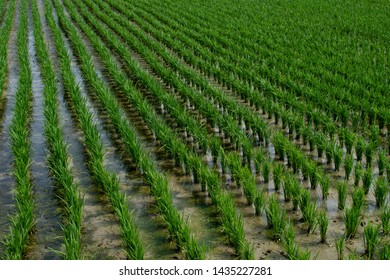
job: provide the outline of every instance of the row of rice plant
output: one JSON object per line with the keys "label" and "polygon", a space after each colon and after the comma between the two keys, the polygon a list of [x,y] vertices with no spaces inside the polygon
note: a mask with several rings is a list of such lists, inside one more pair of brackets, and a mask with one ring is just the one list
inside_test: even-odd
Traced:
{"label": "row of rice plant", "polygon": [[88,158],[87,164],[94,180],[97,185],[101,187],[103,191],[109,198],[112,206],[119,221],[121,235],[123,243],[124,249],[129,259],[144,259],[144,248],[137,228],[131,213],[126,202],[126,198],[120,191],[119,181],[115,174],[108,172],[103,163],[104,153],[100,135],[94,121],[94,117],[89,110],[85,98],[82,97],[80,89],[71,70],[71,62],[60,30],[56,22],[53,17],[53,10],[51,4],[48,0],[45,0],[45,15],[52,34],[56,49],[59,58],[61,74],[65,91],[72,101],[72,108],[74,109],[78,119],[78,123],[83,133],[84,138],[83,140]]}
{"label": "row of rice plant", "polygon": [[[93,20],[89,14],[90,19],[99,31],[105,34],[104,38],[109,42],[112,47],[117,49],[119,55],[126,63],[130,69],[131,74],[137,78],[137,82],[144,84],[164,105],[172,115],[183,128],[187,129],[200,144],[200,146],[209,146],[215,162],[219,157],[224,170],[224,166],[229,166],[233,175],[233,178],[237,180],[237,184],[242,187],[245,195],[248,199],[249,204],[253,204],[255,197],[255,191],[254,178],[248,168],[243,167],[240,158],[238,164],[233,164],[232,158],[229,154],[225,154],[225,151],[222,146],[221,142],[214,137],[208,136],[207,130],[191,117],[176,100],[173,96],[165,92],[160,85],[147,74],[133,59],[129,54],[125,47],[121,44],[119,40],[109,34],[106,28]],[[241,133],[244,145],[250,146],[248,150],[252,150],[250,142],[244,138],[246,135]],[[100,15],[99,11],[94,9],[94,15]],[[115,30],[120,30],[120,26],[115,25]],[[123,29],[120,34],[124,34]],[[136,49],[141,51],[141,47]],[[105,20],[109,20],[108,16]],[[126,41],[130,41],[128,37]]]}
{"label": "row of rice plant", "polygon": [[15,190],[16,204],[17,212],[11,218],[10,232],[6,240],[6,259],[22,259],[24,253],[29,241],[29,237],[34,225],[34,204],[33,187],[31,182],[30,171],[31,160],[30,155],[29,128],[28,128],[31,114],[32,96],[32,81],[28,53],[28,31],[27,0],[22,0],[20,11],[20,23],[17,35],[18,52],[18,61],[20,69],[20,73],[16,95],[16,102],[11,124],[10,128],[12,153],[14,158],[14,167],[13,174],[16,183]]}
{"label": "row of rice plant", "polygon": [[2,38],[2,44],[0,44],[0,118],[2,115],[3,108],[2,110],[4,96],[3,93],[5,91],[5,87],[7,83],[8,63],[7,57],[8,43],[11,29],[14,16],[15,8],[15,1],[11,1],[7,10],[6,0],[5,2],[4,0],[2,9],[4,9],[3,13],[7,11],[0,26],[0,38]]}
{"label": "row of rice plant", "polygon": [[120,135],[127,150],[135,162],[143,172],[146,181],[151,186],[152,192],[156,199],[157,206],[168,227],[169,232],[176,241],[178,247],[182,249],[187,259],[204,259],[204,248],[200,246],[190,232],[188,224],[173,205],[167,181],[163,174],[157,168],[155,162],[151,159],[146,151],[142,148],[134,130],[124,116],[116,101],[111,94],[103,81],[98,77],[95,69],[89,58],[89,54],[83,42],[74,28],[64,14],[62,6],[56,1],[56,9],[62,25],[66,31],[79,57],[82,71],[86,80],[95,91],[100,101],[104,106],[118,134]]}
{"label": "row of rice plant", "polygon": [[41,70],[41,74],[44,85],[44,104],[45,126],[46,143],[47,143],[49,152],[47,160],[51,170],[51,174],[59,189],[60,189],[61,199],[64,204],[65,212],[64,216],[65,220],[63,225],[65,249],[64,256],[65,259],[80,259],[81,255],[80,246],[81,226],[83,201],[78,192],[78,184],[75,180],[73,172],[70,167],[68,156],[68,150],[59,121],[57,98],[57,88],[56,77],[43,35],[42,30],[42,25],[36,1],[32,1],[32,8],[34,33],[37,55]]}
{"label": "row of rice plant", "polygon": [[[241,214],[237,213],[232,200],[230,196],[223,192],[219,186],[220,183],[217,175],[212,173],[202,162],[201,158],[197,156],[192,152],[187,150],[186,146],[178,139],[176,135],[161,119],[157,118],[152,107],[146,102],[141,94],[133,88],[131,84],[117,66],[112,63],[112,59],[110,59],[101,55],[102,61],[106,64],[106,68],[112,78],[120,85],[122,90],[138,110],[141,116],[150,129],[162,143],[168,153],[179,160],[179,162],[186,164],[189,170],[198,173],[200,181],[204,183],[207,187],[212,200],[220,211],[221,215],[222,225],[225,231],[237,252],[243,258],[253,258],[253,250],[249,244],[245,239]],[[64,1],[69,8],[69,12],[87,35],[97,50],[98,54],[103,49],[109,55],[108,49],[96,38],[95,34],[75,12],[67,1]]]}

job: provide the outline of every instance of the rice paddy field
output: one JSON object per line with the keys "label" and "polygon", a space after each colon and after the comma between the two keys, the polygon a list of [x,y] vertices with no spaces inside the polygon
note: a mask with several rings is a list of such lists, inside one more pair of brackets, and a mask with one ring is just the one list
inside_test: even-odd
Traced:
{"label": "rice paddy field", "polygon": [[390,2],[386,0],[294,0],[166,0],[0,0],[0,259],[53,259],[143,259],[147,260],[304,259],[390,259],[390,209],[389,202],[390,162]]}

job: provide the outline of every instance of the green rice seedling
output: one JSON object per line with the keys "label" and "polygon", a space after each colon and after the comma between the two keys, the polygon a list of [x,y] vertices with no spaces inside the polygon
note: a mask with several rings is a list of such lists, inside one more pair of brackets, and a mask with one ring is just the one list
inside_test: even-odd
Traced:
{"label": "green rice seedling", "polygon": [[370,143],[372,143],[373,147],[374,148],[378,148],[380,144],[380,130],[378,126],[376,125],[374,125],[370,127]]}
{"label": "green rice seedling", "polygon": [[348,185],[344,182],[340,182],[337,184],[338,196],[338,209],[343,210],[345,206],[347,194],[347,187]]}
{"label": "green rice seedling", "polygon": [[311,189],[316,189],[317,186],[320,179],[321,175],[315,162],[312,162],[310,166],[310,179]]}
{"label": "green rice seedling", "polygon": [[390,244],[383,244],[382,248],[379,251],[379,259],[382,260],[390,260]]}
{"label": "green rice seedling", "polygon": [[318,218],[319,230],[320,228],[321,243],[325,243],[327,238],[327,232],[329,221],[329,220],[325,211],[323,211],[323,210],[319,212]]}
{"label": "green rice seedling", "polygon": [[272,229],[273,237],[274,241],[280,241],[284,230],[286,225],[286,214],[285,209],[281,209],[279,203],[273,194],[269,199],[268,208],[266,208],[266,215],[267,219],[268,227]]}
{"label": "green rice seedling", "polygon": [[209,147],[210,145],[211,152],[213,159],[214,164],[216,164],[218,159],[221,145],[219,138],[214,138],[214,137],[209,140],[210,142]]}
{"label": "green rice seedling", "polygon": [[327,142],[328,144],[326,137],[321,133],[319,134],[315,134],[317,147],[317,154],[319,159],[321,159],[323,157],[323,153],[325,149],[326,151]]}
{"label": "green rice seedling", "polygon": [[275,162],[273,164],[273,178],[275,189],[275,191],[279,191],[283,177],[284,170],[283,165],[279,164]]}
{"label": "green rice seedling", "polygon": [[345,134],[345,143],[346,149],[348,154],[352,154],[352,150],[355,143],[356,138],[355,137],[354,133],[349,130],[343,130],[345,131],[344,136]]}
{"label": "green rice seedling", "polygon": [[325,174],[323,174],[320,179],[320,183],[322,192],[322,196],[323,200],[326,200],[329,194],[330,184],[330,179],[329,175]]}
{"label": "green rice seedling", "polygon": [[244,168],[243,169],[243,177],[241,180],[243,183],[243,190],[244,194],[247,199],[249,205],[251,205],[255,202],[256,194],[255,179],[252,174],[250,170],[246,167]]}
{"label": "green rice seedling", "polygon": [[311,202],[310,192],[308,190],[304,189],[303,188],[301,192],[299,206],[302,213],[305,213],[306,211],[306,209]]}
{"label": "green rice seedling", "polygon": [[265,204],[265,198],[264,193],[262,189],[257,189],[256,192],[254,203],[255,209],[255,213],[257,216],[261,215],[262,210],[263,211]]}
{"label": "green rice seedling", "polygon": [[333,162],[332,161],[333,156],[334,148],[331,142],[326,142],[325,148],[324,148],[327,161],[327,165],[329,165]]}
{"label": "green rice seedling", "polygon": [[386,200],[388,192],[388,185],[386,180],[382,177],[380,177],[376,182],[374,192],[375,197],[376,201],[376,206],[380,208],[381,207],[383,206]]}
{"label": "green rice seedling", "polygon": [[363,188],[366,196],[368,194],[370,189],[373,178],[373,172],[371,168],[367,168],[364,173],[363,176]]}
{"label": "green rice seedling", "polygon": [[313,136],[313,132],[311,131],[309,139],[309,146],[310,152],[313,152],[315,149],[317,145],[318,147],[317,138]]}
{"label": "green rice seedling", "polygon": [[365,252],[366,254],[368,259],[372,259],[375,252],[379,243],[379,225],[377,226],[372,225],[371,222],[364,228],[363,240],[364,238]]}
{"label": "green rice seedling", "polygon": [[285,155],[286,151],[286,146],[284,136],[282,132],[279,131],[274,135],[273,140],[273,144],[275,149],[275,153],[278,155],[279,155],[280,160],[284,160]]}
{"label": "green rice seedling", "polygon": [[268,183],[269,181],[270,174],[271,170],[271,163],[268,161],[264,161],[262,165],[262,173],[264,180],[265,183]]}
{"label": "green rice seedling", "polygon": [[357,139],[356,148],[355,148],[357,160],[358,161],[360,162],[362,159],[364,151],[365,151],[366,143],[363,138],[360,137]]}
{"label": "green rice seedling", "polygon": [[336,172],[339,171],[342,162],[343,152],[341,148],[340,148],[336,145],[334,145],[333,148],[333,155],[335,167],[335,170]]}
{"label": "green rice seedling", "polygon": [[364,202],[364,190],[362,187],[358,187],[353,190],[352,197],[352,207],[359,210],[360,212],[363,208]]}
{"label": "green rice seedling", "polygon": [[308,143],[312,132],[310,127],[308,126],[304,126],[302,131],[302,135],[303,145],[305,145],[305,147]]}
{"label": "green rice seedling", "polygon": [[367,167],[371,167],[372,165],[373,157],[375,148],[373,143],[370,143],[366,145],[365,153],[366,161],[366,165]]}
{"label": "green rice seedling", "polygon": [[289,257],[293,255],[293,249],[295,242],[295,233],[293,225],[290,220],[286,225],[286,227],[283,233],[282,239],[284,247],[287,252],[287,256],[291,259],[291,257]]}
{"label": "green rice seedling", "polygon": [[380,176],[384,175],[386,168],[387,164],[388,166],[388,162],[385,151],[386,150],[380,149],[378,153],[378,164],[379,174]]}
{"label": "green rice seedling", "polygon": [[345,179],[348,181],[350,177],[353,167],[353,158],[352,154],[347,154],[349,155],[346,155],[344,162],[345,175]]}
{"label": "green rice seedling", "polygon": [[255,158],[254,156],[255,166],[256,172],[260,173],[261,169],[261,167],[265,159],[264,160],[264,155],[263,151],[258,151],[256,152],[255,153]]}
{"label": "green rice seedling", "polygon": [[353,207],[351,208],[346,208],[345,210],[344,217],[344,221],[346,229],[346,234],[345,232],[346,238],[351,238],[355,237],[360,221],[360,209]]}
{"label": "green rice seedling", "polygon": [[291,176],[286,174],[283,184],[282,183],[284,198],[286,202],[287,202],[291,200],[293,184],[294,184],[294,178]]}
{"label": "green rice seedling", "polygon": [[344,258],[344,251],[345,241],[345,237],[343,236],[337,239],[336,238],[335,245],[336,249],[338,258],[338,260],[343,260]]}
{"label": "green rice seedling", "polygon": [[362,163],[357,163],[355,167],[355,178],[354,185],[357,186],[359,185],[359,183],[364,171],[364,169],[361,164]]}
{"label": "green rice seedling", "polygon": [[303,178],[306,182],[309,179],[310,175],[310,163],[307,159],[303,159],[302,166],[302,172]]}
{"label": "green rice seedling", "polygon": [[316,228],[317,224],[317,207],[315,202],[310,202],[305,209],[305,212],[303,212],[303,217],[306,223],[307,227],[307,232],[308,234],[313,233]]}
{"label": "green rice seedling", "polygon": [[297,211],[299,206],[301,194],[302,189],[298,180],[294,179],[293,182],[291,189],[291,194],[293,206],[293,210],[296,211]]}
{"label": "green rice seedling", "polygon": [[382,231],[384,235],[388,235],[390,232],[390,208],[388,204],[387,204],[383,206],[381,210],[381,221]]}

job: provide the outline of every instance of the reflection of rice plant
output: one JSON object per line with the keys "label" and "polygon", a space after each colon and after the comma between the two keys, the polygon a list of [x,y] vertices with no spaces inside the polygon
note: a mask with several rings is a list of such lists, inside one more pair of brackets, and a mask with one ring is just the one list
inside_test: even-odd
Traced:
{"label": "reflection of rice plant", "polygon": [[375,195],[376,202],[376,206],[378,207],[382,207],[384,204],[387,196],[388,190],[388,188],[386,180],[382,177],[380,177],[377,181],[375,185],[374,195]]}
{"label": "reflection of rice plant", "polygon": [[344,250],[345,238],[344,236],[338,239],[336,239],[335,243],[338,259],[339,260],[343,260],[344,258]]}
{"label": "reflection of rice plant", "polygon": [[346,155],[344,162],[345,174],[345,179],[348,180],[349,180],[352,170],[353,166],[353,156],[351,154],[347,154],[349,155]]}
{"label": "reflection of rice plant", "polygon": [[326,235],[328,227],[329,221],[329,220],[325,211],[320,211],[318,217],[318,222],[320,230],[321,239],[321,243],[325,243],[326,241]]}
{"label": "reflection of rice plant", "polygon": [[371,168],[367,168],[363,175],[363,188],[366,196],[369,192],[373,177],[373,172]]}
{"label": "reflection of rice plant", "polygon": [[384,235],[386,235],[390,233],[390,208],[387,204],[382,208],[381,212],[381,216],[382,230]]}
{"label": "reflection of rice plant", "polygon": [[321,187],[323,200],[326,200],[328,196],[330,187],[330,179],[328,175],[324,174],[325,175],[322,175],[320,179],[320,183]]}
{"label": "reflection of rice plant", "polygon": [[360,209],[352,207],[353,208],[349,208],[345,209],[344,218],[344,220],[346,228],[346,237],[349,238],[353,238],[356,234],[360,220]]}
{"label": "reflection of rice plant", "polygon": [[344,209],[347,195],[347,187],[348,185],[344,182],[339,182],[337,186],[338,194],[338,209],[342,210]]}
{"label": "reflection of rice plant", "polygon": [[367,255],[368,259],[372,259],[379,242],[379,226],[375,226],[371,224],[371,221],[364,229],[364,236],[363,234],[365,248],[365,252]]}

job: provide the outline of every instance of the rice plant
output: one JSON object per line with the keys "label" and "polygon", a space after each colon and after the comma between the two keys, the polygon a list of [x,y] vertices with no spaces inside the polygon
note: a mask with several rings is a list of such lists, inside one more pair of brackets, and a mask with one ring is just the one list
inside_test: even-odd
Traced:
{"label": "rice plant", "polygon": [[365,252],[367,256],[368,259],[372,259],[375,252],[379,243],[379,226],[375,226],[371,224],[371,221],[364,229],[363,239],[364,239]]}
{"label": "rice plant", "polygon": [[386,243],[388,244],[383,244],[382,248],[379,251],[379,259],[382,260],[390,260],[390,244]]}
{"label": "rice plant", "polygon": [[357,141],[355,150],[356,152],[357,161],[360,162],[362,159],[364,151],[365,151],[366,143],[363,138],[359,137]]}
{"label": "rice plant", "polygon": [[334,145],[333,148],[333,157],[335,166],[335,170],[336,172],[339,171],[342,162],[343,152],[341,148],[340,148],[336,145]]}
{"label": "rice plant", "polygon": [[298,210],[299,204],[300,202],[302,189],[299,181],[295,179],[294,179],[292,184],[291,191],[291,197],[293,205],[293,210],[296,211]]}
{"label": "rice plant", "polygon": [[266,215],[267,219],[268,227],[272,229],[272,236],[275,241],[280,241],[284,230],[286,225],[286,213],[285,209],[281,209],[279,203],[273,194],[269,199],[268,206],[266,209]]}
{"label": "rice plant", "polygon": [[343,210],[345,206],[347,194],[347,187],[348,185],[344,182],[340,182],[337,184],[338,196],[338,209]]}
{"label": "rice plant", "polygon": [[320,183],[321,187],[322,195],[323,200],[326,200],[329,194],[330,184],[330,179],[329,175],[325,174],[323,175],[322,175],[320,179]]}
{"label": "rice plant", "polygon": [[302,213],[305,213],[306,211],[306,209],[311,202],[310,192],[308,190],[304,189],[301,192],[299,206]]}
{"label": "rice plant", "polygon": [[380,149],[378,153],[378,163],[379,175],[382,176],[384,175],[386,168],[386,167],[388,164],[388,160],[386,156],[385,150],[384,149]]}
{"label": "rice plant", "polygon": [[363,188],[366,196],[368,194],[370,189],[373,178],[373,172],[371,168],[370,167],[366,169],[363,175]]}
{"label": "rice plant", "polygon": [[358,186],[361,178],[363,176],[364,170],[363,165],[362,167],[361,163],[357,163],[355,167],[355,178],[354,185],[357,186]]}
{"label": "rice plant", "polygon": [[366,145],[365,152],[366,162],[366,166],[367,168],[372,166],[373,157],[375,148],[373,143],[370,142],[370,143]]}
{"label": "rice plant", "polygon": [[318,215],[318,224],[319,226],[321,239],[321,243],[325,243],[327,239],[327,231],[329,223],[329,220],[325,211],[320,211]]}
{"label": "rice plant", "polygon": [[317,224],[317,207],[315,202],[310,202],[305,209],[305,210],[303,213],[303,218],[307,226],[307,233],[309,234],[314,232],[316,228]]}
{"label": "rice plant", "polygon": [[338,258],[338,260],[343,260],[344,258],[344,253],[345,241],[345,237],[343,236],[337,239],[336,238],[335,245],[336,249]]}
{"label": "rice plant", "polygon": [[262,165],[262,172],[263,178],[265,183],[268,183],[269,181],[270,174],[271,170],[271,163],[268,161],[264,161]]}
{"label": "rice plant", "polygon": [[344,214],[344,221],[346,229],[345,234],[346,238],[352,238],[356,235],[360,221],[360,209],[358,208],[353,207],[351,208],[346,208]]}
{"label": "rice plant", "polygon": [[273,165],[273,179],[274,183],[275,191],[279,191],[283,177],[284,170],[283,165],[275,163]]}
{"label": "rice plant", "polygon": [[365,195],[364,194],[364,190],[362,187],[358,187],[353,190],[352,197],[352,207],[359,210],[360,212],[363,208]]}
{"label": "rice plant", "polygon": [[353,167],[353,158],[352,154],[347,154],[344,161],[345,177],[346,180],[348,181],[350,177]]}
{"label": "rice plant", "polygon": [[381,221],[382,231],[384,235],[388,235],[390,232],[390,208],[388,204],[386,204],[386,205],[382,207],[380,217],[381,215]]}
{"label": "rice plant", "polygon": [[255,210],[255,214],[259,216],[263,210],[264,208],[265,202],[265,198],[264,193],[262,189],[258,189],[257,188],[254,202]]}
{"label": "rice plant", "polygon": [[382,177],[380,177],[376,182],[374,192],[374,194],[376,202],[376,206],[380,208],[381,207],[383,206],[386,201],[387,196],[388,192],[388,185],[386,180]]}

